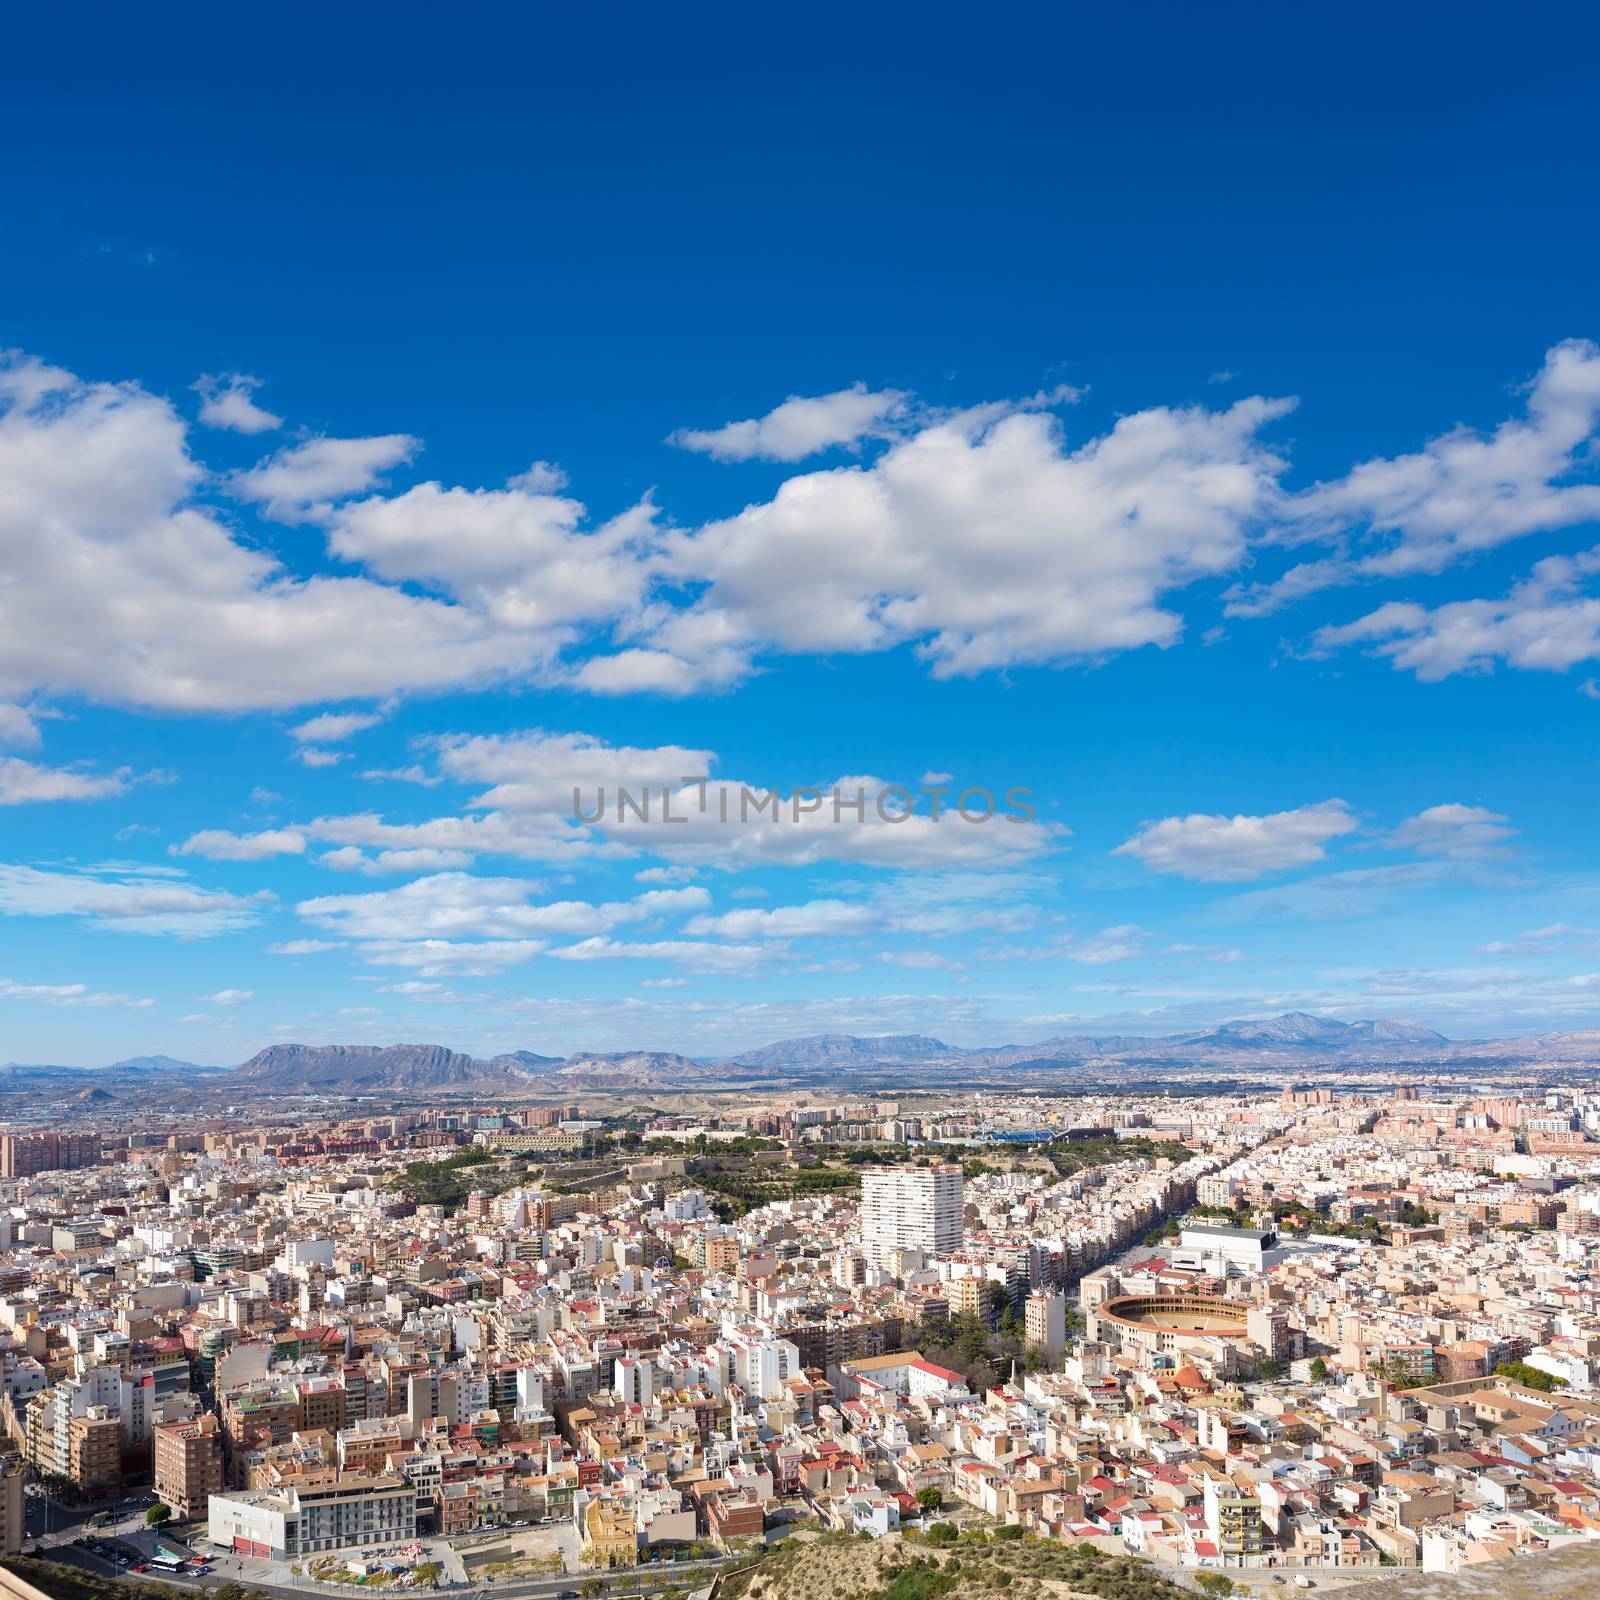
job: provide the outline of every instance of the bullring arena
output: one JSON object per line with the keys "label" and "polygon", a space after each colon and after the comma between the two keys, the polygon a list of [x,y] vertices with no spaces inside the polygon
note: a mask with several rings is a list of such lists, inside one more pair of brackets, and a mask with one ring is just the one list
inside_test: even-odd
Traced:
{"label": "bullring arena", "polygon": [[1106,1301],[1091,1312],[1090,1335],[1118,1349],[1137,1349],[1166,1353],[1181,1352],[1197,1342],[1213,1343],[1217,1340],[1244,1341],[1248,1338],[1248,1307],[1242,1304],[1199,1295],[1167,1293],[1123,1296]]}

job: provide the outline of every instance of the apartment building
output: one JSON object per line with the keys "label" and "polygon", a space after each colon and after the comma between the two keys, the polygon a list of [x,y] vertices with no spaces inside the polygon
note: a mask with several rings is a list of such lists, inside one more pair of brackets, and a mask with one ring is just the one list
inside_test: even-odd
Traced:
{"label": "apartment building", "polygon": [[208,1506],[210,1541],[249,1555],[278,1557],[295,1556],[348,1547],[409,1541],[415,1537],[417,1498],[415,1487],[398,1476],[331,1475],[292,1484],[279,1492],[247,1492],[211,1495]]}
{"label": "apartment building", "polygon": [[0,1178],[9,1179],[25,1178],[47,1171],[68,1171],[98,1165],[102,1152],[102,1135],[98,1133],[37,1133],[0,1135]]}
{"label": "apartment building", "polygon": [[963,1231],[963,1177],[959,1165],[943,1164],[924,1167],[867,1168],[863,1171],[860,1228],[863,1251],[875,1264],[885,1265],[894,1252],[913,1249],[932,1255],[951,1253],[960,1247]]}
{"label": "apartment building", "polygon": [[223,1458],[220,1426],[215,1417],[207,1414],[194,1421],[159,1425],[154,1429],[154,1468],[156,1492],[160,1500],[170,1507],[175,1517],[186,1520],[199,1517],[208,1510],[210,1498],[223,1490]]}

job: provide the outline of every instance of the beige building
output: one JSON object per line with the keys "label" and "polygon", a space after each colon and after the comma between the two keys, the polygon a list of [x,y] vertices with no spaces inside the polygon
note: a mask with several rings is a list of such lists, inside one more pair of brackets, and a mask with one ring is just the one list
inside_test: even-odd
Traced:
{"label": "beige building", "polygon": [[163,1424],[154,1429],[154,1471],[157,1496],[179,1519],[190,1520],[207,1514],[210,1496],[223,1492],[223,1462],[220,1427],[215,1417],[208,1414],[192,1421]]}
{"label": "beige building", "polygon": [[72,1417],[68,1425],[68,1475],[82,1491],[93,1493],[115,1488],[120,1480],[121,1421],[104,1406],[91,1406],[84,1414]]}

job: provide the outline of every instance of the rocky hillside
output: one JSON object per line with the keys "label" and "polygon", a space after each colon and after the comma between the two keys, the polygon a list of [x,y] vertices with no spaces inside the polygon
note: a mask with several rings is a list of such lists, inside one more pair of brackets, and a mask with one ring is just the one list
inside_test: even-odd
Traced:
{"label": "rocky hillside", "polygon": [[[979,1533],[942,1543],[914,1533],[870,1541],[839,1534],[797,1535],[751,1572],[724,1580],[718,1600],[1001,1600],[1196,1600],[1197,1590],[1175,1581],[1162,1568],[1136,1558],[1107,1556],[1082,1544],[1066,1545],[1026,1537],[1014,1540]],[[1457,1575],[1386,1571],[1347,1589],[1333,1589],[1357,1600],[1553,1600],[1600,1594],[1600,1541],[1568,1545],[1560,1550],[1481,1564]],[[1240,1595],[1258,1600],[1298,1591],[1271,1587],[1266,1574],[1234,1575]],[[1316,1592],[1325,1591],[1327,1580],[1319,1577]]]}
{"label": "rocky hillside", "polygon": [[[999,1600],[1071,1600],[1194,1600],[1191,1592],[1175,1586],[1152,1564],[1130,1557],[1109,1556],[1081,1545],[1067,1545],[1028,1537],[1015,1539],[971,1533],[944,1543],[920,1534],[892,1535],[876,1540],[836,1534],[794,1536],[751,1572],[725,1581],[718,1600]],[[998,1530],[1006,1536],[1020,1530]]]}
{"label": "rocky hillside", "polygon": [[226,1086],[289,1094],[307,1092],[359,1093],[385,1089],[417,1089],[523,1078],[523,1073],[502,1058],[492,1064],[440,1046],[413,1044],[385,1046],[279,1044],[264,1049],[229,1075]]}

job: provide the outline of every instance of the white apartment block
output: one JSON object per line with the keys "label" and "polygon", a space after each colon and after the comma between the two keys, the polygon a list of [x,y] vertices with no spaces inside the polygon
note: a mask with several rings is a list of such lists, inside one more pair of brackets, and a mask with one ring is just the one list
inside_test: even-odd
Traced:
{"label": "white apartment block", "polygon": [[886,1265],[894,1251],[909,1249],[946,1255],[959,1248],[963,1235],[963,1177],[958,1165],[941,1165],[926,1167],[867,1168],[863,1173],[860,1224],[862,1251],[875,1265]]}
{"label": "white apartment block", "polygon": [[283,1493],[245,1492],[209,1497],[209,1535],[211,1542],[247,1555],[283,1557],[356,1546],[408,1541],[415,1537],[417,1494],[415,1486],[397,1477],[340,1476],[288,1487]]}

